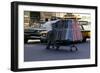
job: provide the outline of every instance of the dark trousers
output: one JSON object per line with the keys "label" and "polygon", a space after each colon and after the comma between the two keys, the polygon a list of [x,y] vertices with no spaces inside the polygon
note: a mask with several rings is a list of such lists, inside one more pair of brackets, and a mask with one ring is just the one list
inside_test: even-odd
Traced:
{"label": "dark trousers", "polygon": [[50,47],[51,45],[53,49],[54,48],[56,47],[56,49],[59,49],[59,47],[56,42],[55,37],[55,35],[53,31],[52,30],[47,33],[47,38],[48,42],[46,48],[46,49],[50,49]]}

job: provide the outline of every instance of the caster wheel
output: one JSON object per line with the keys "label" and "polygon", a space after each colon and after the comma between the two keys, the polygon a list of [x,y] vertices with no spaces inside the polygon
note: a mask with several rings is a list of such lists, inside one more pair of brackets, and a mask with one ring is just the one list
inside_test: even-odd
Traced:
{"label": "caster wheel", "polygon": [[78,51],[78,48],[76,47],[71,47],[70,51],[72,52],[77,51]]}
{"label": "caster wheel", "polygon": [[59,46],[56,46],[56,50],[59,50]]}

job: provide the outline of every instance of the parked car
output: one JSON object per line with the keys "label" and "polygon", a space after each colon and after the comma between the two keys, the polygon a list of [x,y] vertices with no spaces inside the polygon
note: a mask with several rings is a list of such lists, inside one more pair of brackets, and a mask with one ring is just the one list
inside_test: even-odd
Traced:
{"label": "parked car", "polygon": [[90,38],[90,23],[86,21],[79,21],[82,34],[83,38],[83,40],[81,41],[86,42],[86,39]]}
{"label": "parked car", "polygon": [[29,29],[24,29],[24,43],[27,43],[29,39],[39,39],[40,41],[41,36],[45,36],[47,32],[46,31],[46,30],[39,28],[27,28]]}

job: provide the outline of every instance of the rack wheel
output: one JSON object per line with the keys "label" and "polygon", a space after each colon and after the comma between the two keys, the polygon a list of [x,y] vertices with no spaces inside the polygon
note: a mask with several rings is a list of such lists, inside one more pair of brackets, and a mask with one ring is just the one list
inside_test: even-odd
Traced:
{"label": "rack wheel", "polygon": [[56,50],[59,50],[59,47],[61,46],[56,46]]}
{"label": "rack wheel", "polygon": [[78,51],[78,48],[75,46],[71,46],[70,52],[71,50],[71,52]]}

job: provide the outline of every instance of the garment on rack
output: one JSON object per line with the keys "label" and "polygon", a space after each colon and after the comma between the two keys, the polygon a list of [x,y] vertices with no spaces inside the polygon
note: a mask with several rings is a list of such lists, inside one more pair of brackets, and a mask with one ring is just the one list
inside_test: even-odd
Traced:
{"label": "garment on rack", "polygon": [[80,26],[78,22],[75,20],[73,20],[72,25],[73,23],[73,28],[72,26],[73,32],[73,41],[79,41],[80,39],[80,42],[83,38],[82,39],[82,34],[80,30]]}
{"label": "garment on rack", "polygon": [[59,20],[59,21],[53,24],[52,23],[52,28],[54,29],[52,29],[55,35],[55,40],[65,40],[66,34],[67,25],[65,24],[65,20]]}
{"label": "garment on rack", "polygon": [[73,20],[69,19],[65,21],[67,22],[66,23],[68,26],[66,34],[66,40],[68,40],[72,41],[73,40],[73,36],[72,25],[72,21]]}
{"label": "garment on rack", "polygon": [[75,41],[81,41],[82,39],[82,34],[80,30],[80,26],[77,20],[73,19],[70,19],[66,20],[66,22],[68,25],[66,36],[66,40]]}

